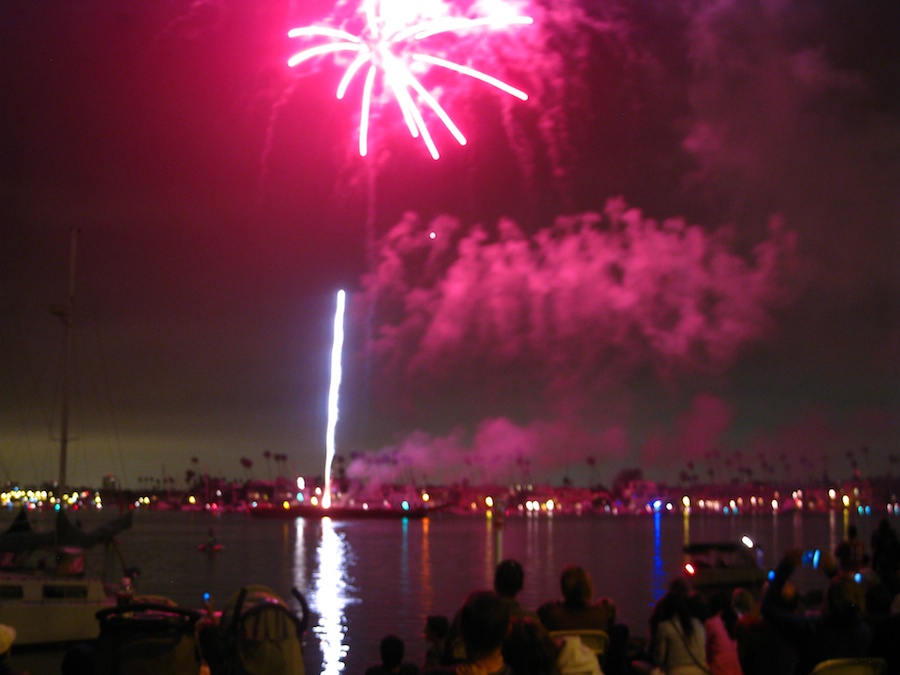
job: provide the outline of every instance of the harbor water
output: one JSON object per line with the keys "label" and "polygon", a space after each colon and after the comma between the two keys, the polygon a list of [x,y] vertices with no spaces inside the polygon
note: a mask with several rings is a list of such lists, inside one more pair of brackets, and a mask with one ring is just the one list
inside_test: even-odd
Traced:
{"label": "harbor water", "polygon": [[[559,571],[567,564],[583,565],[594,580],[597,596],[607,596],[615,602],[619,618],[635,635],[644,636],[651,608],[673,578],[681,574],[682,548],[688,542],[737,541],[747,535],[762,548],[764,566],[774,566],[787,547],[833,549],[843,537],[849,518],[846,512],[733,516],[667,513],[621,516],[551,516],[509,517],[502,521],[482,515],[457,516],[446,514],[421,520],[374,520],[356,521],[255,519],[244,513],[226,513],[137,511],[133,527],[118,537],[124,562],[139,568],[138,593],[166,596],[182,606],[200,608],[203,594],[209,592],[218,608],[245,584],[266,584],[296,607],[290,588],[296,587],[307,599],[312,614],[304,644],[306,673],[359,673],[378,660],[378,643],[385,634],[395,633],[407,641],[407,659],[420,664],[424,658],[423,625],[428,614],[453,615],[469,591],[491,587],[494,567],[504,557],[521,561],[527,574],[520,604],[531,609],[559,595]],[[36,675],[58,673],[59,654],[14,654],[13,664]],[[873,515],[851,518],[865,543],[880,517]],[[223,549],[215,554],[198,551],[212,527]],[[79,514],[87,528],[115,516],[108,511]],[[825,577],[808,569],[797,585],[821,585]],[[35,527],[52,527],[52,513],[35,518]],[[4,513],[3,528],[15,514]]]}

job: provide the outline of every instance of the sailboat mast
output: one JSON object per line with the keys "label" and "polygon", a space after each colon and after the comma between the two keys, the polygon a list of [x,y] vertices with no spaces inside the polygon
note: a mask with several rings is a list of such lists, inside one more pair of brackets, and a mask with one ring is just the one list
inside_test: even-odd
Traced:
{"label": "sailboat mast", "polygon": [[72,228],[70,238],[69,282],[67,299],[61,317],[66,327],[63,363],[63,385],[61,415],[61,436],[58,485],[59,497],[65,492],[67,479],[67,455],[70,397],[72,369],[74,306],[75,283],[76,275],[77,228]]}

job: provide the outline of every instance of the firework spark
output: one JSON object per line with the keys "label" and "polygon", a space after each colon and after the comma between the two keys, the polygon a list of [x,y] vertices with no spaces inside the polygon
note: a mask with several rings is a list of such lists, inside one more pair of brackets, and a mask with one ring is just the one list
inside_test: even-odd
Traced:
{"label": "firework spark", "polygon": [[[532,17],[511,13],[503,13],[475,18],[456,16],[426,16],[403,0],[363,0],[360,11],[364,18],[363,26],[357,35],[345,29],[326,26],[308,26],[289,30],[289,38],[317,39],[320,43],[297,52],[287,62],[291,68],[314,58],[343,53],[356,54],[345,69],[336,91],[337,98],[342,99],[355,78],[364,71],[359,138],[359,154],[366,157],[368,151],[368,132],[376,79],[380,75],[380,88],[396,101],[412,137],[422,139],[432,157],[437,160],[440,155],[423,115],[423,109],[432,111],[461,146],[466,144],[466,138],[434,95],[427,90],[416,73],[421,70],[421,65],[446,69],[480,81],[523,101],[529,99],[525,92],[477,69],[427,52],[429,38],[440,35],[454,34],[458,36],[472,31],[497,29],[534,23]],[[440,3],[445,13],[449,8]]]}

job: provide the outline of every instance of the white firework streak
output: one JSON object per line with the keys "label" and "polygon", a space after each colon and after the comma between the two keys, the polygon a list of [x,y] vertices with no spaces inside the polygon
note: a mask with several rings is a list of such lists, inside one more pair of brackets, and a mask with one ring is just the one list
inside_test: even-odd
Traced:
{"label": "white firework streak", "polygon": [[390,91],[399,106],[405,123],[412,137],[422,139],[432,157],[437,160],[440,155],[418,105],[423,105],[436,115],[461,146],[466,144],[466,138],[434,96],[425,88],[410,68],[413,62],[450,70],[485,83],[505,93],[524,101],[529,98],[525,92],[477,69],[414,49],[413,45],[433,36],[446,33],[458,34],[481,29],[494,29],[533,23],[533,18],[522,15],[503,15],[474,18],[448,17],[418,21],[391,28],[390,18],[381,12],[382,2],[369,0],[362,9],[367,23],[360,35],[329,26],[308,26],[291,29],[288,34],[291,38],[324,38],[330,41],[301,50],[289,58],[288,67],[294,67],[310,59],[346,52],[357,52],[356,56],[345,70],[337,88],[336,97],[342,99],[353,80],[367,65],[362,97],[359,139],[359,155],[366,156],[368,152],[368,135],[375,77],[380,73],[384,90]]}

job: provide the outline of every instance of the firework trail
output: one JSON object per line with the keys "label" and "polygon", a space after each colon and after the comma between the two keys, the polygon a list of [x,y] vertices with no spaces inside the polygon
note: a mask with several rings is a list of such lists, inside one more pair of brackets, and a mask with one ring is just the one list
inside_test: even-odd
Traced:
{"label": "firework trail", "polygon": [[328,418],[326,436],[325,490],[322,502],[323,508],[329,508],[331,504],[331,472],[332,464],[335,454],[335,439],[336,427],[339,414],[339,394],[342,375],[341,359],[344,337],[344,330],[343,326],[346,297],[345,291],[341,290],[337,292],[334,325],[334,334],[331,359],[331,377],[328,400]]}

